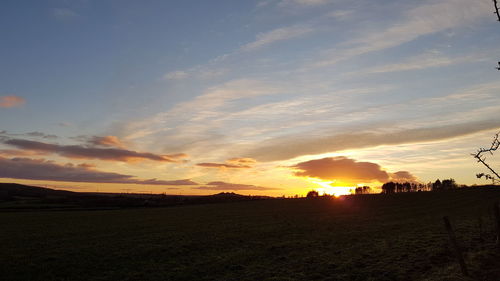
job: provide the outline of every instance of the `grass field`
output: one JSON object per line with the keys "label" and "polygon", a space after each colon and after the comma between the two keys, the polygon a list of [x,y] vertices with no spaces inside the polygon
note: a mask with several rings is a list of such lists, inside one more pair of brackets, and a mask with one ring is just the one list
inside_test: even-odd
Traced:
{"label": "grass field", "polygon": [[[388,195],[361,195],[334,199],[330,198],[271,200],[158,208],[88,211],[36,211],[0,213],[0,280],[500,280],[500,255],[495,245],[492,204],[500,198],[500,189],[467,189],[447,192],[428,192]],[[462,276],[449,244],[442,218],[446,214],[456,230],[457,239],[465,251],[464,255],[471,277],[467,278]]]}

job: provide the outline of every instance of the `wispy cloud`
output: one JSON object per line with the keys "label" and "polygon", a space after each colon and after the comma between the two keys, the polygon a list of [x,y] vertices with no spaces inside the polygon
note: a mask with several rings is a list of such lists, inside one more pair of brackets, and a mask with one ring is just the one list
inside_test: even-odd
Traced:
{"label": "wispy cloud", "polygon": [[68,8],[53,8],[51,11],[51,15],[55,18],[59,20],[69,20],[74,19],[79,17],[80,15],[74,11]]}
{"label": "wispy cloud", "polygon": [[438,52],[428,52],[407,59],[399,63],[389,64],[369,68],[360,72],[356,72],[357,76],[361,73],[381,73],[394,72],[415,70],[419,70],[437,67],[441,67],[458,64],[467,63],[478,61],[482,61],[487,60],[485,56],[472,55],[468,55],[455,57],[450,57],[443,55]]}
{"label": "wispy cloud", "polygon": [[490,14],[490,6],[487,1],[480,1],[472,2],[468,0],[443,0],[439,1],[429,1],[415,8],[409,10],[404,16],[404,20],[394,24],[382,31],[366,33],[357,38],[344,43],[349,48],[336,48],[326,52],[326,55],[312,65],[314,66],[328,66],[347,59],[367,53],[394,47],[413,40],[419,37],[444,31],[448,29],[469,24]]}
{"label": "wispy cloud", "polygon": [[108,147],[125,148],[125,145],[118,137],[114,136],[101,136],[103,137],[97,136],[93,136],[95,137],[91,137],[88,141],[89,144],[94,145],[106,147]]}
{"label": "wispy cloud", "polygon": [[210,168],[221,168],[238,169],[247,168],[251,168],[251,166],[245,165],[238,165],[223,163],[197,163],[196,165],[201,167]]}
{"label": "wispy cloud", "polygon": [[153,179],[141,180],[129,175],[99,171],[88,165],[83,164],[79,165],[69,164],[62,165],[54,162],[42,159],[20,158],[8,158],[0,157],[0,178],[26,179],[31,180],[48,180],[55,181],[76,182],[111,183],[136,184],[147,185],[197,185],[197,183],[188,179],[180,180],[168,181]]}
{"label": "wispy cloud", "polygon": [[195,165],[206,168],[218,168],[227,169],[225,168],[234,169],[246,169],[251,168],[256,164],[256,160],[251,158],[233,158],[226,160],[226,163],[199,163]]}
{"label": "wispy cloud", "polygon": [[189,75],[189,73],[185,71],[180,71],[174,71],[166,73],[163,77],[163,79],[170,80],[180,80],[188,77]]}
{"label": "wispy cloud", "polygon": [[340,133],[338,134],[314,137],[310,136],[296,136],[282,137],[270,140],[265,144],[252,149],[247,154],[247,155],[260,161],[270,161],[285,160],[300,156],[334,152],[345,150],[398,144],[436,141],[463,136],[487,130],[496,129],[500,127],[500,120],[496,119],[484,120],[438,126],[407,129],[402,129],[374,128],[364,131]]}
{"label": "wispy cloud", "polygon": [[277,188],[272,188],[268,187],[258,186],[246,184],[242,184],[230,183],[219,181],[213,181],[215,182],[210,182],[206,185],[204,186],[196,187],[193,189],[210,190],[228,190],[232,191],[247,190],[266,191],[264,190],[277,190]]}
{"label": "wispy cloud", "polygon": [[275,29],[264,33],[260,33],[256,36],[256,40],[245,45],[241,47],[241,51],[251,51],[282,41],[298,38],[303,36],[315,30],[308,26],[289,26]]}
{"label": "wispy cloud", "polygon": [[10,95],[8,96],[0,96],[0,108],[7,108],[18,107],[26,103],[26,100],[23,98],[18,96]]}

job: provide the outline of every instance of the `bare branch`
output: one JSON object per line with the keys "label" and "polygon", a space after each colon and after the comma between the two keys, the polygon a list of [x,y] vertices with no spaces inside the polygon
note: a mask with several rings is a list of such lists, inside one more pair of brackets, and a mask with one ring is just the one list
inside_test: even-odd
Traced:
{"label": "bare branch", "polygon": [[486,156],[482,155],[485,153],[489,153],[493,156],[493,152],[497,150],[500,146],[500,142],[499,138],[500,132],[499,132],[494,135],[494,137],[490,147],[488,148],[481,148],[474,154],[472,154],[473,157],[477,159],[477,161],[483,164],[493,175],[481,173],[476,175],[478,178],[482,178],[483,176],[487,179],[490,179],[494,183],[500,182],[500,176],[491,166],[486,163]]}
{"label": "bare branch", "polygon": [[494,12],[497,16],[499,22],[500,20],[499,8],[498,5],[497,0],[493,0],[495,9],[495,12]]}

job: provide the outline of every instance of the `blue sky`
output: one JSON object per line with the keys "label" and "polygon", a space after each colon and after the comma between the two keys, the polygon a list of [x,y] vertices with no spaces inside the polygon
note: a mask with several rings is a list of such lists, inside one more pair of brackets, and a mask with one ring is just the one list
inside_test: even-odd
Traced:
{"label": "blue sky", "polygon": [[[126,175],[139,181],[154,178],[165,181],[191,180],[199,185],[155,185],[149,188],[163,192],[165,188],[188,194],[219,190],[230,190],[254,193],[297,194],[314,187],[314,181],[331,179],[298,176],[293,167],[298,163],[326,158],[345,157],[359,163],[375,163],[391,177],[396,171],[408,171],[414,180],[425,182],[450,176],[465,184],[484,183],[473,176],[483,169],[468,155],[480,146],[488,145],[491,137],[500,127],[500,82],[495,68],[500,37],[490,1],[445,0],[433,1],[264,0],[258,1],[132,1],[52,0],[48,1],[3,1],[0,10],[1,37],[0,52],[0,97],[19,97],[16,105],[0,107],[0,130],[4,131],[1,158],[8,163],[31,152],[29,163],[73,164],[83,176],[90,172]],[[159,155],[183,154],[182,159],[132,161],[100,159],[93,156],[68,154],[71,144],[87,149],[108,148]],[[59,145],[49,152],[7,142],[15,138]],[[380,179],[360,174],[359,178],[337,180],[333,185],[380,184]],[[3,175],[6,180],[42,180],[22,176],[25,166],[20,165],[17,172]],[[76,180],[43,178],[55,186],[75,187]],[[110,191],[119,188],[120,180],[101,181]],[[89,142],[94,137],[110,137],[107,143]],[[81,187],[91,189],[96,184],[78,180]]]}

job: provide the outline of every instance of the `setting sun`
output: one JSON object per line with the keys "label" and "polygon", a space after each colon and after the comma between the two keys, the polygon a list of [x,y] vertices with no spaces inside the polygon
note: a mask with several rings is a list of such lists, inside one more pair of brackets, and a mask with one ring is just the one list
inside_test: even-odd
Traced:
{"label": "setting sun", "polygon": [[348,195],[352,194],[355,187],[343,186],[332,186],[331,184],[335,183],[335,181],[312,181],[312,182],[321,186],[322,187],[316,189],[320,195],[326,194],[328,195],[332,195],[336,197],[338,197],[342,195]]}

